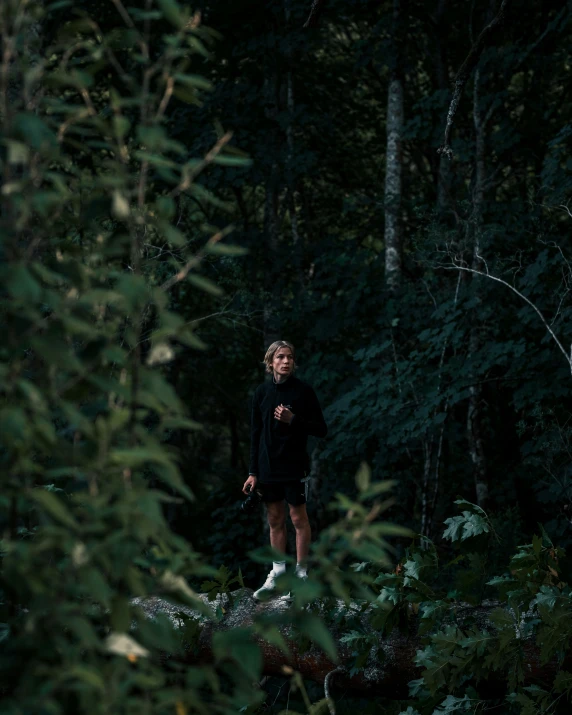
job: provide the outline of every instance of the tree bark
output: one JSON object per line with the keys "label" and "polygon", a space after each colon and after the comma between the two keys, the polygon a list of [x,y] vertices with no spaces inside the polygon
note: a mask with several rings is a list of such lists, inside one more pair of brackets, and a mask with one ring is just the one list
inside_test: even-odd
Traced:
{"label": "tree bark", "polygon": [[[263,231],[265,240],[264,263],[264,294],[263,333],[265,350],[273,342],[280,339],[280,322],[278,306],[280,295],[280,282],[277,271],[279,262],[278,258],[279,238],[278,213],[279,196],[278,183],[278,167],[275,159],[272,158],[266,182],[263,224]],[[272,150],[275,157],[278,149],[278,132],[277,123],[278,107],[277,86],[278,78],[274,72],[271,77],[265,79],[264,92],[266,111],[266,117],[274,124],[270,133]]]}
{"label": "tree bark", "polygon": [[[435,36],[435,59],[434,63],[435,67],[437,88],[441,91],[445,91],[448,87],[448,74],[446,44],[445,38],[447,37],[445,23],[444,23],[447,0],[438,0],[436,11],[434,16]],[[445,157],[444,153],[438,153],[437,176],[437,205],[438,209],[443,210],[450,204],[451,199],[450,195],[451,187],[451,163],[449,159]]]}
{"label": "tree bark", "polygon": [[390,78],[388,90],[386,126],[386,146],[385,205],[385,275],[386,285],[390,291],[396,290],[401,282],[402,240],[401,212],[402,190],[402,138],[404,118],[403,97],[402,48],[403,6],[404,0],[393,0],[392,46],[390,60]]}
{"label": "tree bark", "polygon": [[274,180],[275,170],[274,166],[267,182],[264,212],[264,234],[266,241],[264,276],[264,287],[265,288],[263,322],[264,349],[280,338],[280,320],[278,306],[280,295],[280,282],[275,280],[277,276],[276,271],[278,263],[278,192]]}
{"label": "tree bark", "polygon": [[[485,508],[488,500],[489,490],[487,467],[484,449],[483,428],[483,400],[481,384],[473,372],[470,376],[471,383],[467,419],[467,432],[470,456],[472,461],[477,505]],[[485,123],[481,114],[479,95],[480,74],[478,69],[475,74],[473,108],[475,135],[475,185],[473,199],[473,210],[472,223],[473,243],[472,270],[480,270],[482,265],[481,250],[481,240],[483,220],[484,189],[486,176],[485,151]],[[477,311],[474,311],[473,322],[469,338],[469,361],[480,349],[480,341]],[[477,275],[471,274],[471,280],[476,291],[477,289]]]}
{"label": "tree bark", "polygon": [[450,135],[451,130],[461,96],[472,71],[477,65],[481,55],[484,49],[491,41],[493,33],[500,27],[504,19],[506,8],[510,0],[502,0],[498,13],[482,31],[477,39],[472,46],[465,60],[459,69],[455,78],[453,95],[447,116],[443,145],[438,149],[438,153],[446,155],[450,159],[452,156],[452,151],[449,145]]}
{"label": "tree bark", "polygon": [[309,491],[309,510],[313,518],[312,529],[314,534],[319,534],[324,526],[324,520],[325,506],[322,495],[323,472],[320,460],[320,447],[314,447],[311,454],[311,462],[310,473],[311,477]]}
{"label": "tree bark", "polygon": [[[279,627],[291,652],[290,659],[277,647],[255,637],[262,651],[264,675],[284,675],[285,664],[301,673],[302,677],[323,684],[326,676],[338,666],[343,669],[336,673],[335,687],[356,690],[368,695],[377,695],[389,698],[407,698],[409,681],[420,677],[421,669],[415,663],[415,656],[420,644],[417,634],[417,616],[411,615],[411,625],[407,634],[393,630],[390,635],[384,636],[373,630],[368,621],[368,611],[360,613],[362,602],[352,601],[347,608],[340,599],[337,604],[337,615],[354,616],[361,632],[374,635],[377,639],[372,648],[364,670],[350,678],[347,668],[353,663],[352,647],[339,641],[345,632],[336,624],[329,624],[328,628],[337,646],[339,663],[334,663],[319,649],[313,646],[309,651],[301,652],[288,636],[287,627]],[[218,596],[216,601],[208,602],[206,594],[199,594],[200,599],[214,610],[218,604],[226,609],[221,621],[212,621],[201,616],[201,629],[198,644],[187,651],[186,662],[204,664],[212,661],[211,641],[215,632],[252,626],[255,618],[279,614],[290,609],[289,605],[277,599],[264,603],[257,602],[251,596],[252,591],[246,588],[233,592],[233,603],[229,601],[228,596]],[[551,682],[559,668],[555,660],[542,665],[539,649],[530,638],[522,643],[526,666],[524,670],[527,683],[542,681]],[[140,606],[147,617],[154,618],[160,613],[168,615],[175,623],[179,623],[181,612],[197,618],[197,612],[185,607],[177,606],[158,598],[145,599],[134,599],[134,605]],[[476,620],[480,627],[494,632],[494,628],[488,619],[489,614],[501,604],[495,603],[488,606],[475,607],[467,605],[459,605],[457,613],[459,620],[467,619]],[[506,689],[506,680],[501,676],[496,680],[491,679],[479,685],[480,697],[500,697]],[[560,669],[570,668],[572,658],[569,654]]]}
{"label": "tree bark", "polygon": [[309,15],[303,27],[306,28],[317,27],[319,18],[322,11],[326,3],[326,0],[313,0]]}

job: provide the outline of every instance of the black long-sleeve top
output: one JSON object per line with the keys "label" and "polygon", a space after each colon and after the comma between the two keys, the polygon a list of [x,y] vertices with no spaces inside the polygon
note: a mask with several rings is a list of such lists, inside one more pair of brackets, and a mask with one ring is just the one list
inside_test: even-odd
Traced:
{"label": "black long-sleeve top", "polygon": [[[311,386],[292,375],[282,383],[270,381],[258,386],[253,397],[251,427],[251,445],[249,473],[255,475],[260,482],[276,482],[303,478],[309,470],[309,460],[306,449],[308,436],[325,437],[327,433],[327,427],[316,395]],[[290,409],[294,415],[289,425],[274,419],[274,409],[281,404]]]}

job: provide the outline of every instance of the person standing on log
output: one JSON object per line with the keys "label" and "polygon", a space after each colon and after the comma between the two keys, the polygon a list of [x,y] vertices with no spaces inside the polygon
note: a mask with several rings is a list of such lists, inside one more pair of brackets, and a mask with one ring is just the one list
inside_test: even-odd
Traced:
{"label": "person standing on log", "polygon": [[[306,509],[306,497],[304,480],[309,470],[309,458],[306,450],[307,436],[326,437],[327,427],[316,395],[311,386],[294,376],[296,366],[294,345],[285,341],[275,341],[269,346],[264,359],[266,371],[272,375],[272,380],[258,386],[253,397],[251,428],[251,445],[249,475],[243,487],[243,492],[247,494],[256,488],[261,494],[266,507],[272,548],[285,554],[287,541],[285,500],[288,504],[290,516],[296,532],[296,548],[297,554],[296,575],[301,578],[307,578],[306,560],[311,540],[311,530]],[[258,601],[268,597],[275,591],[275,579],[285,571],[285,561],[276,561],[264,584],[253,595]],[[284,598],[291,598],[289,593]]]}

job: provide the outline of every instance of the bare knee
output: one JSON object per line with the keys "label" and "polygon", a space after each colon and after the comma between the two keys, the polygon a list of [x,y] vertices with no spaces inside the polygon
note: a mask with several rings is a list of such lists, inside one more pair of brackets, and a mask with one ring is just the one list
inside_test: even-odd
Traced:
{"label": "bare knee", "polygon": [[267,504],[267,518],[269,526],[271,530],[282,530],[285,526],[285,512],[283,504]]}
{"label": "bare knee", "polygon": [[308,516],[306,511],[297,511],[291,510],[290,514],[293,525],[296,531],[303,530],[309,527],[309,521]]}

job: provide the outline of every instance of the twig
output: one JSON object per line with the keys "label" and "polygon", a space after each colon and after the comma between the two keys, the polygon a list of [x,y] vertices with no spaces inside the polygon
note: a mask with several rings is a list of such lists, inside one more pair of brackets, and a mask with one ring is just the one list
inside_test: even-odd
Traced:
{"label": "twig", "polygon": [[58,143],[62,143],[66,132],[72,124],[79,122],[92,114],[89,108],[84,108],[75,115],[71,116],[60,125],[57,136]]}
{"label": "twig", "polygon": [[157,112],[155,119],[157,121],[162,117],[165,111],[173,92],[174,84],[174,77],[168,77],[164,94]]}
{"label": "twig", "polygon": [[208,247],[217,243],[228,233],[232,230],[232,226],[213,235],[208,241],[204,249],[198,253],[191,259],[175,274],[164,282],[160,287],[160,289],[165,291],[170,289],[173,285],[185,279],[191,269],[200,263]]}
{"label": "twig", "polygon": [[303,26],[305,28],[312,28],[317,27],[318,20],[321,13],[325,5],[326,0],[313,0],[310,12],[308,18]]}
{"label": "twig", "polygon": [[204,169],[208,165],[213,162],[216,157],[230,140],[232,137],[232,132],[229,131],[224,134],[209,151],[201,162],[191,171],[187,171],[183,170],[183,178],[180,184],[168,194],[172,197],[176,196],[189,188],[194,180]]}
{"label": "twig", "polygon": [[333,677],[336,673],[340,673],[346,670],[341,666],[337,666],[334,670],[329,672],[325,677],[324,682],[324,691],[328,706],[330,715],[336,715],[335,703],[331,697],[330,692],[330,682]]}

